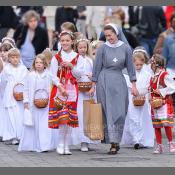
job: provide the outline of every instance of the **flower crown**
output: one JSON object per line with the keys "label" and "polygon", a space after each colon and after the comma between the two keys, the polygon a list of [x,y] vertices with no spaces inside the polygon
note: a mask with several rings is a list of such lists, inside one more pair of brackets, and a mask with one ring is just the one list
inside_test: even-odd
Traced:
{"label": "flower crown", "polygon": [[6,43],[10,44],[12,47],[16,47],[14,46],[16,45],[14,40],[12,38],[8,37],[4,37],[2,40],[2,45]]}
{"label": "flower crown", "polygon": [[67,34],[70,35],[73,39],[74,37],[74,36],[73,32],[66,31],[62,31],[59,35],[59,39],[63,34]]}
{"label": "flower crown", "polygon": [[82,41],[89,42],[89,40],[84,38],[82,38],[75,41],[78,43]]}
{"label": "flower crown", "polygon": [[95,40],[91,42],[91,46],[95,48],[97,45],[99,41],[100,40]]}

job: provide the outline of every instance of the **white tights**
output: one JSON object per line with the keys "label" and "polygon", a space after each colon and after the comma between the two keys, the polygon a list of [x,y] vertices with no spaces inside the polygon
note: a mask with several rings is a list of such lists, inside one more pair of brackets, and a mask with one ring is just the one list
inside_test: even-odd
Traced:
{"label": "white tights", "polygon": [[60,125],[59,130],[59,142],[58,140],[59,145],[61,145],[65,147],[66,148],[70,147],[69,146],[69,142],[71,134],[71,130],[69,126],[67,125]]}

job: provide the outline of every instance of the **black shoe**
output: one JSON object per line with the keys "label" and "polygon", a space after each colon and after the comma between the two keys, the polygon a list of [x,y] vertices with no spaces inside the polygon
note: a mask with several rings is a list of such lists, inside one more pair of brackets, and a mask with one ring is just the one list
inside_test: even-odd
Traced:
{"label": "black shoe", "polygon": [[134,149],[138,150],[140,147],[140,146],[137,142],[134,146]]}
{"label": "black shoe", "polygon": [[120,146],[116,143],[112,143],[111,146],[110,151],[108,153],[109,155],[113,155],[117,154],[120,148]]}

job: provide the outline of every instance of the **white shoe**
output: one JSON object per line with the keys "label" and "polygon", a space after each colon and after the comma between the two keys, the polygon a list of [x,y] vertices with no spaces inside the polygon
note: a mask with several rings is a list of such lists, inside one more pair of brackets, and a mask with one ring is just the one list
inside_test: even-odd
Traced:
{"label": "white shoe", "polygon": [[81,151],[84,152],[88,152],[89,151],[88,144],[89,143],[82,143],[81,146]]}
{"label": "white shoe", "polygon": [[56,151],[58,154],[63,155],[64,153],[64,145],[61,144],[57,146]]}
{"label": "white shoe", "polygon": [[175,153],[175,144],[172,142],[170,142],[168,143],[169,147],[169,152],[173,153],[174,151]]}
{"label": "white shoe", "polygon": [[18,145],[19,143],[20,142],[16,139],[13,139],[12,141],[12,145]]}
{"label": "white shoe", "polygon": [[156,154],[162,154],[163,152],[163,148],[162,144],[158,144],[155,149],[153,153]]}
{"label": "white shoe", "polygon": [[65,155],[72,155],[72,153],[69,148],[70,147],[65,147],[64,152]]}

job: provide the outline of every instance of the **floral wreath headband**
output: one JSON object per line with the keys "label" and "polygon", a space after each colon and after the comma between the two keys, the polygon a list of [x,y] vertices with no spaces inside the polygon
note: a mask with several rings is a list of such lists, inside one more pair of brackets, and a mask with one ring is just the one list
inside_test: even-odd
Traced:
{"label": "floral wreath headband", "polygon": [[4,37],[2,40],[2,41],[1,45],[5,44],[9,44],[11,47],[15,48],[16,46],[15,42],[12,38],[8,37]]}
{"label": "floral wreath headband", "polygon": [[13,38],[8,37],[4,37],[2,40],[2,44],[3,43],[7,41],[11,42],[14,46],[15,44],[15,42]]}
{"label": "floral wreath headband", "polygon": [[89,43],[89,40],[84,38],[82,38],[75,41],[78,43],[84,41],[88,43]]}
{"label": "floral wreath headband", "polygon": [[91,45],[94,49],[100,41],[101,40],[95,40],[91,42]]}
{"label": "floral wreath headband", "polygon": [[67,34],[71,36],[71,38],[74,38],[74,36],[73,32],[66,31],[62,31],[59,35],[59,39],[63,34]]}

